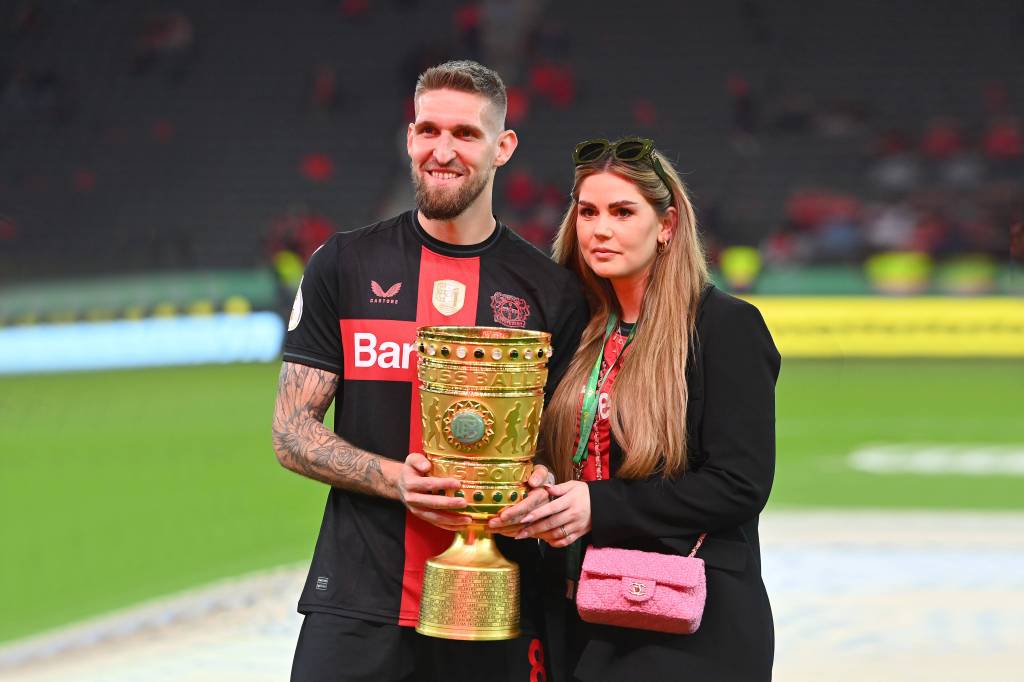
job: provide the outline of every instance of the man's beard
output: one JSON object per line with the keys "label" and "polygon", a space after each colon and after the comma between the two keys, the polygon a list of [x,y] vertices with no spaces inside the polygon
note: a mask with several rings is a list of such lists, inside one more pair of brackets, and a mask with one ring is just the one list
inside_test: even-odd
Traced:
{"label": "man's beard", "polygon": [[433,220],[451,220],[462,214],[477,198],[486,187],[488,179],[486,174],[481,174],[477,180],[465,183],[458,189],[449,190],[429,189],[414,164],[411,168],[412,179],[415,189],[415,198],[417,207],[425,218]]}

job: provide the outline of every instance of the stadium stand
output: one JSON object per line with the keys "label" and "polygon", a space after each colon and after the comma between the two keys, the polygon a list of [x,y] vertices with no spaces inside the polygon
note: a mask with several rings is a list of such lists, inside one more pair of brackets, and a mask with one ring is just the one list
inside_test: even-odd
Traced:
{"label": "stadium stand", "polygon": [[[1020,174],[1013,161],[1015,114],[1022,112],[1020,6],[1006,1],[973,6],[944,0],[923,13],[908,5],[875,3],[869,12],[849,4],[738,3],[687,5],[591,3],[585,12],[570,4],[551,3],[524,14],[516,60],[490,37],[495,3],[207,3],[183,1],[159,12],[153,5],[24,3],[2,17],[13,39],[0,48],[6,77],[0,109],[4,155],[0,167],[2,281],[82,274],[265,265],[264,239],[277,219],[297,209],[323,215],[343,229],[371,222],[406,171],[400,143],[412,77],[424,64],[451,56],[502,56],[509,65],[515,115],[523,141],[514,167],[547,191],[536,212],[499,196],[499,213],[545,244],[569,178],[566,150],[579,138],[635,132],[654,136],[688,175],[713,245],[758,244],[788,223],[787,201],[795,192],[824,191],[850,197],[859,208],[847,240],[803,250],[796,261],[854,260],[866,254],[864,202],[887,198],[871,180],[872,152],[883,133],[904,131],[916,161],[934,176],[934,160],[915,149],[941,116],[955,121],[985,180],[1010,180],[982,251],[1005,250],[1005,219],[1021,212]],[[1009,149],[1008,163],[997,163],[990,149]],[[997,32],[972,30],[978,25],[1003,27]]]}

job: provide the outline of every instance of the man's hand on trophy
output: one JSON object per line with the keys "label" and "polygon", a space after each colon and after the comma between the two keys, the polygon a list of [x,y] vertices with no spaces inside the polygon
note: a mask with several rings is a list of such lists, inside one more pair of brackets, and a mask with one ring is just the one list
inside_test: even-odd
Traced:
{"label": "man's hand on trophy", "polygon": [[551,499],[544,486],[554,484],[555,480],[554,475],[543,465],[536,465],[527,481],[528,493],[520,502],[504,508],[498,516],[491,518],[488,522],[488,530],[511,537],[516,537],[524,527],[522,520],[525,516]]}
{"label": "man's hand on trophy", "polygon": [[432,466],[428,459],[421,453],[410,453],[404,463],[399,483],[400,498],[411,513],[424,520],[448,530],[459,530],[471,522],[469,517],[452,511],[465,508],[467,504],[464,498],[444,495],[437,492],[458,490],[461,486],[460,480],[453,478],[442,478],[429,476]]}

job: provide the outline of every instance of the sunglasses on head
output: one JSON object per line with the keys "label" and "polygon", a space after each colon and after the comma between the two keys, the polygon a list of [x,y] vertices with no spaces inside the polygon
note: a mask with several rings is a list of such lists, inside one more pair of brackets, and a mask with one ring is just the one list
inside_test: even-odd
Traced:
{"label": "sunglasses on head", "polygon": [[603,158],[610,152],[616,160],[626,163],[634,163],[646,160],[671,193],[671,185],[663,168],[658,158],[654,153],[654,141],[648,138],[638,137],[626,137],[614,142],[604,139],[586,140],[577,144],[573,152],[573,161],[575,166],[595,162]]}

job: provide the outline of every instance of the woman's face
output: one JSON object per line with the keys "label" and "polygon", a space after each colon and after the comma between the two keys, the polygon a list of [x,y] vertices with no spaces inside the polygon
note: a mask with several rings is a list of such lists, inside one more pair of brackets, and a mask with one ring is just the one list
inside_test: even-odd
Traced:
{"label": "woman's face", "polygon": [[661,218],[632,182],[613,173],[603,172],[588,176],[581,182],[577,204],[576,229],[581,251],[586,262],[597,275],[610,280],[631,279],[645,275],[656,257],[658,241],[666,241],[671,238],[671,226],[675,208],[669,208],[669,214]]}

